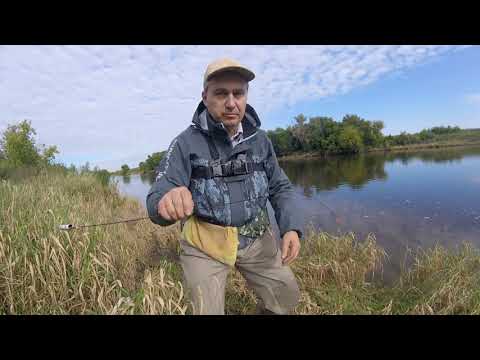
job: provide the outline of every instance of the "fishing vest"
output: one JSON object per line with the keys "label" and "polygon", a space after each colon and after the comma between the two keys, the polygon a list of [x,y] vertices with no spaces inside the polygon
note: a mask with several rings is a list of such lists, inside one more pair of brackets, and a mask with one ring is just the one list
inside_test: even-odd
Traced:
{"label": "fishing vest", "polygon": [[209,159],[202,158],[193,153],[190,157],[192,171],[189,189],[194,203],[194,213],[198,218],[213,224],[225,226],[233,226],[238,228],[238,234],[252,238],[261,237],[270,224],[266,205],[268,197],[268,179],[264,162],[255,161],[250,149],[240,153],[236,154],[234,158],[229,160],[221,159],[215,145],[208,135],[204,134],[205,140],[207,141],[211,158]]}

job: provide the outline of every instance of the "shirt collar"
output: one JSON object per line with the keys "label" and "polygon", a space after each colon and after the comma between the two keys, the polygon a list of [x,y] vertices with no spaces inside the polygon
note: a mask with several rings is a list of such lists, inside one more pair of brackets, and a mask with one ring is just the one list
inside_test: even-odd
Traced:
{"label": "shirt collar", "polygon": [[231,138],[231,140],[235,140],[239,138],[243,133],[243,128],[241,123],[240,121],[238,128],[237,127],[237,131]]}
{"label": "shirt collar", "polygon": [[[232,136],[230,138],[232,141],[239,138],[243,133],[243,130],[242,123],[240,122],[238,127],[236,133]],[[225,128],[225,127],[223,123],[220,123],[220,125],[224,130]]]}

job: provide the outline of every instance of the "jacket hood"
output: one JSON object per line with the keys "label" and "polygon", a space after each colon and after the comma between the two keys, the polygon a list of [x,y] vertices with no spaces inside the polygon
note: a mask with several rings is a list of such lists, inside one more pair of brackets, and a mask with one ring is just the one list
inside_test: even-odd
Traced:
{"label": "jacket hood", "polygon": [[[211,135],[220,135],[227,136],[227,131],[223,128],[222,124],[212,119],[212,118],[202,100],[198,105],[193,117],[192,122],[194,127],[202,131],[207,132]],[[245,114],[242,120],[242,125],[244,132],[245,136],[249,136],[256,132],[257,129],[261,127],[261,122],[256,112],[253,107],[247,104]]]}

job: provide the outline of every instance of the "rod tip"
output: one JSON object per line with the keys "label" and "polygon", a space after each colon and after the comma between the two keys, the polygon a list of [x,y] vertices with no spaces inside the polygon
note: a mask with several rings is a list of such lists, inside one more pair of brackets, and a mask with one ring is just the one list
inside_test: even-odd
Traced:
{"label": "rod tip", "polygon": [[73,225],[71,224],[63,224],[59,226],[59,229],[62,230],[69,230],[73,228]]}

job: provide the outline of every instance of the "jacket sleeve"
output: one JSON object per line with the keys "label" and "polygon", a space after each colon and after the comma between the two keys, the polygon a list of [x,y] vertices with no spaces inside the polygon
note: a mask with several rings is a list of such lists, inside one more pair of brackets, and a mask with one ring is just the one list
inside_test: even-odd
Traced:
{"label": "jacket sleeve", "polygon": [[170,225],[174,223],[166,220],[158,215],[158,203],[163,196],[173,188],[183,186],[189,187],[191,172],[190,159],[185,145],[179,136],[172,141],[166,154],[160,163],[155,181],[147,194],[146,203],[148,214],[152,222],[159,225],[164,226]]}
{"label": "jacket sleeve", "polygon": [[275,213],[275,217],[282,237],[287,232],[293,230],[297,232],[300,239],[303,234],[303,219],[299,205],[298,196],[295,192],[291,183],[281,167],[280,168],[272,143],[267,136],[268,146],[268,152],[266,165],[269,182],[269,199]]}

